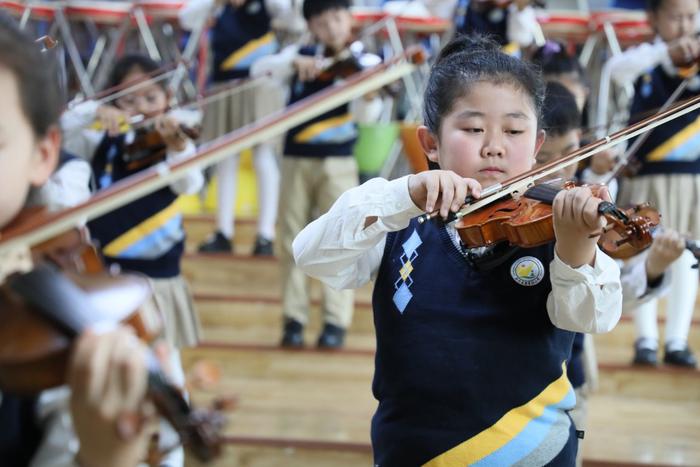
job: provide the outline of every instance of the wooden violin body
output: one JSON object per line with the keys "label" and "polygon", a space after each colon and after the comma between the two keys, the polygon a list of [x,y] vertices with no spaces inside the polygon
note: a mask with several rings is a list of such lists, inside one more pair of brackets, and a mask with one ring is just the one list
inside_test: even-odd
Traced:
{"label": "wooden violin body", "polygon": [[[495,202],[462,217],[454,225],[464,245],[468,248],[473,248],[492,245],[506,241],[513,245],[529,248],[549,243],[555,240],[553,221],[552,201],[559,190],[572,188],[574,184],[568,183],[561,188],[545,184],[534,187],[517,199],[507,198]],[[621,210],[609,202],[603,202],[599,207],[599,213],[607,218],[608,224],[602,231],[598,243],[602,250],[614,258],[624,259],[630,257],[651,245],[653,229],[659,224],[660,218],[658,212],[645,205],[638,206],[625,210]],[[591,186],[594,196],[600,192],[602,186]]]}

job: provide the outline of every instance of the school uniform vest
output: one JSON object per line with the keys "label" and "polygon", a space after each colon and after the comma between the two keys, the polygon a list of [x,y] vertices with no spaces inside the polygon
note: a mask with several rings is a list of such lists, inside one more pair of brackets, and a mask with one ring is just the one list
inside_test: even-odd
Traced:
{"label": "school uniform vest", "polygon": [[276,53],[279,48],[276,38],[271,29],[271,19],[267,11],[263,0],[247,0],[243,6],[236,8],[227,3],[218,17],[211,33],[211,46],[213,54],[212,81],[217,82],[247,77],[251,66],[254,61],[264,56]]}
{"label": "school uniform vest", "polygon": [[[645,142],[641,146],[635,156],[642,165],[638,175],[669,174],[700,174],[700,109],[676,118],[653,130]],[[682,78],[668,75],[660,65],[640,77],[635,84],[635,93],[630,112],[632,117],[630,123],[634,123],[658,111],[682,82]],[[699,87],[690,85],[676,101],[677,103],[696,96]]]}
{"label": "school uniform vest", "polygon": [[21,397],[3,393],[0,397],[0,453],[1,465],[8,467],[25,467],[30,463],[43,438],[43,432],[36,422],[36,397]]}
{"label": "school uniform vest", "polygon": [[[88,226],[93,239],[97,240],[108,264],[117,264],[125,270],[140,272],[154,278],[169,278],[180,274],[180,259],[184,251],[185,234],[182,224],[182,215],[176,204],[177,195],[167,186],[89,222]],[[98,147],[92,161],[93,172],[98,188],[103,189],[118,181],[143,169],[129,170],[123,157],[125,144],[125,135],[114,137],[105,136]]]}
{"label": "school uniform vest", "polygon": [[372,441],[376,465],[380,467],[465,465],[503,466],[519,462],[523,465],[573,465],[577,447],[575,430],[567,413],[575,404],[575,397],[564,368],[572,347],[573,333],[553,327],[546,310],[546,301],[551,289],[548,268],[553,256],[553,245],[517,250],[511,258],[487,271],[477,271],[455,247],[444,227],[434,223],[418,224],[414,219],[405,230],[389,234],[374,289],[373,304],[377,343],[373,392],[380,404],[372,420]]}
{"label": "school uniform vest", "polygon": [[[286,136],[284,152],[285,156],[304,157],[352,156],[353,148],[357,138],[357,128],[350,110],[349,104],[343,104],[288,131]],[[289,104],[293,104],[335,84],[335,78],[322,79],[306,82],[299,81],[298,76],[292,81]],[[317,47],[306,47],[299,51],[300,55],[312,56],[316,54]]]}

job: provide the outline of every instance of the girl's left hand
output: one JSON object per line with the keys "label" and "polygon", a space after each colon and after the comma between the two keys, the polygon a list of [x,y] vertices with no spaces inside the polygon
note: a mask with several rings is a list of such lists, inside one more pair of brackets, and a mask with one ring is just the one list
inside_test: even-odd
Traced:
{"label": "girl's left hand", "polygon": [[598,213],[598,205],[605,200],[611,200],[607,188],[603,188],[599,194],[605,199],[594,196],[589,187],[577,187],[570,190],[562,190],[555,198],[553,205],[553,222],[556,240],[556,250],[559,258],[571,267],[576,268],[586,264],[593,264],[598,236],[590,237],[600,231],[607,223],[606,219]]}
{"label": "girl's left hand", "polygon": [[179,152],[184,150],[187,144],[188,138],[182,131],[178,122],[173,118],[166,115],[162,115],[155,120],[155,128],[160,133],[164,140],[168,150]]}

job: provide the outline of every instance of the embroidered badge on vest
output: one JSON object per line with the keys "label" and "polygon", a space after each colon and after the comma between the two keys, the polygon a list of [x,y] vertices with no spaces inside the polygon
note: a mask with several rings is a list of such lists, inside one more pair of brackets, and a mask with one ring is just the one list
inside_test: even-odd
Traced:
{"label": "embroidered badge on vest", "polygon": [[512,277],[515,281],[517,283],[524,286],[533,286],[539,284],[543,279],[545,271],[542,262],[537,258],[530,256],[526,256],[516,260],[513,264],[510,271]]}
{"label": "embroidered badge on vest", "polygon": [[399,259],[401,262],[402,266],[399,272],[400,277],[396,281],[394,285],[395,289],[393,300],[399,311],[402,315],[412,296],[410,289],[413,283],[413,281],[410,275],[414,268],[413,262],[418,256],[417,249],[423,242],[415,230],[411,236],[403,243],[402,247],[404,252]]}

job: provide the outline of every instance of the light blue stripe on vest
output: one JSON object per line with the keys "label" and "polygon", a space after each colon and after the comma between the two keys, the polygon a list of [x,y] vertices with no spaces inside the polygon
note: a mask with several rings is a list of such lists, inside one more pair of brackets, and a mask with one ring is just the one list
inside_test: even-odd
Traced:
{"label": "light blue stripe on vest", "polygon": [[251,51],[250,53],[240,59],[233,68],[235,70],[244,70],[250,68],[255,61],[263,57],[274,54],[278,51],[278,45],[277,41],[272,41],[272,42],[264,44]]}
{"label": "light blue stripe on vest", "polygon": [[527,458],[533,459],[539,459],[543,461],[532,465],[543,465],[555,457],[567,443],[570,435],[569,431],[571,422],[565,411],[574,407],[576,402],[575,393],[571,387],[566,396],[559,402],[545,407],[541,416],[530,421],[521,432],[505,445],[493,453],[472,465],[482,467],[513,465]]}
{"label": "light blue stripe on vest", "polygon": [[182,215],[178,214],[160,227],[127,248],[117,256],[118,258],[129,259],[154,259],[158,258],[166,253],[178,243],[184,239],[184,232],[182,226]]}
{"label": "light blue stripe on vest", "polygon": [[691,162],[700,158],[700,134],[696,133],[682,144],[671,151],[663,158],[663,161],[682,161]]}
{"label": "light blue stripe on vest", "polygon": [[357,132],[356,125],[352,122],[347,122],[336,127],[329,128],[321,132],[304,143],[317,144],[333,144],[344,143],[357,137]]}

